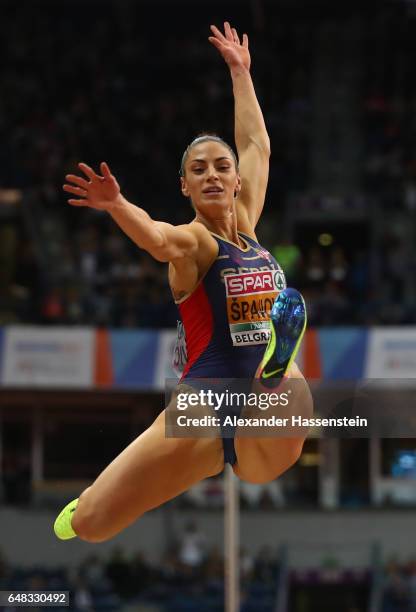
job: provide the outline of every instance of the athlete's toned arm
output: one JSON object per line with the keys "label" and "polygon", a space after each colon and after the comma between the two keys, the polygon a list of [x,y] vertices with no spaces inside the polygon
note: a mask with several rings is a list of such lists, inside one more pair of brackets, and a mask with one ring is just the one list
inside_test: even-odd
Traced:
{"label": "athlete's toned arm", "polygon": [[268,180],[270,149],[270,142],[261,109],[257,99],[250,72],[251,60],[248,47],[248,38],[245,33],[241,44],[236,29],[231,28],[229,22],[224,22],[224,35],[214,26],[210,26],[214,36],[209,37],[210,42],[218,49],[229,67],[232,80],[235,105],[235,139],[239,160],[239,168],[242,181],[242,188],[240,193],[239,200],[246,210],[249,221],[254,228],[260,216],[264,203]]}
{"label": "athlete's toned arm", "polygon": [[198,233],[190,230],[188,226],[174,226],[170,224],[153,220],[146,211],[128,202],[122,195],[116,179],[111,173],[107,164],[103,162],[100,166],[101,175],[96,174],[87,164],[80,163],[79,167],[86,177],[71,175],[65,176],[68,183],[64,185],[64,190],[69,193],[78,196],[78,199],[68,199],[69,203],[74,206],[84,206],[108,212],[124,232],[141,248],[147,251],[157,260],[163,262],[175,261],[184,257],[196,258],[198,247]]}

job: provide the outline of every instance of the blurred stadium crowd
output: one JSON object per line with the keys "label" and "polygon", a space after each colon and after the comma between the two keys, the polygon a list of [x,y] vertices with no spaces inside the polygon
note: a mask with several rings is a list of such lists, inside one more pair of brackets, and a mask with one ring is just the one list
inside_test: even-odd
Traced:
{"label": "blurred stadium crowd", "polygon": [[[147,5],[146,27],[139,27],[143,18],[138,4],[107,2],[97,15],[95,3],[82,5],[83,19],[79,20],[71,6],[45,2],[46,10],[38,10],[38,4],[24,3],[24,11],[15,11],[12,2],[2,3],[2,23],[3,91],[0,101],[0,262],[0,323],[84,324],[129,327],[171,327],[177,322],[164,268],[130,243],[107,215],[68,207],[61,188],[66,173],[76,171],[76,163],[82,160],[95,167],[106,159],[128,198],[145,208],[154,218],[180,223],[192,220],[190,205],[179,192],[178,165],[185,146],[202,130],[215,131],[233,143],[233,110],[231,86],[226,67],[208,42],[208,28],[184,5],[180,20],[170,27],[176,8],[165,4],[156,39],[149,25],[157,14],[157,5]],[[295,13],[281,3],[264,2],[257,12],[236,25],[250,34],[254,79],[272,142],[270,181],[264,217],[259,228],[260,241],[278,256],[291,284],[305,292],[312,325],[416,323],[413,245],[416,208],[416,95],[413,66],[415,17],[402,5],[381,7],[375,16],[362,10],[341,25],[333,24],[335,35],[350,36],[359,43],[353,66],[359,76],[355,83],[355,112],[341,128],[357,132],[354,168],[359,180],[350,192],[334,199],[334,192],[314,191],[317,67],[320,61],[318,39],[323,31],[313,12]],[[334,204],[340,220],[354,210],[368,227],[366,241],[359,243],[352,234],[305,243],[288,222],[289,217],[318,211],[323,224]],[[223,7],[213,1],[208,19],[220,25],[224,17]],[[335,124],[329,145],[343,163]],[[325,107],[340,94],[328,84],[327,97],[319,101]]]}
{"label": "blurred stadium crowd", "polygon": [[[0,553],[0,585],[2,590],[19,591],[70,591],[70,609],[76,612],[89,612],[100,611],[115,612],[139,610],[146,612],[205,612],[222,609],[224,597],[224,560],[222,552],[208,544],[203,534],[193,521],[186,525],[177,543],[172,546],[159,561],[151,561],[138,550],[134,555],[128,555],[121,546],[115,546],[108,555],[91,553],[79,564],[68,567],[47,568],[41,565],[24,568],[12,566]],[[278,552],[269,547],[264,547],[253,555],[244,549],[240,549],[241,612],[270,612],[274,610],[279,581],[279,574],[282,570]],[[416,559],[401,560],[391,559],[382,569],[382,600],[380,612],[413,612],[416,606]],[[361,609],[353,603],[359,598],[353,589],[362,581],[371,585],[372,568],[368,567],[359,571],[343,566],[333,559],[323,557],[319,568],[311,572],[294,572],[290,580],[298,583],[302,576],[305,585],[312,580],[318,582],[349,584],[351,606],[342,608],[351,612]],[[68,608],[54,607],[60,611]]]}
{"label": "blurred stadium crowd", "polygon": [[[10,566],[4,558],[0,559],[0,587],[5,590],[69,590],[71,594],[71,609],[75,612],[101,610],[113,611],[136,610],[175,612],[221,609],[224,598],[224,560],[222,552],[208,544],[196,524],[191,522],[186,527],[178,542],[172,546],[160,560],[151,562],[139,551],[132,556],[126,554],[121,546],[114,547],[108,558],[98,554],[89,554],[78,567],[49,569],[42,566],[24,569]],[[278,560],[270,548],[263,548],[254,556],[242,549],[240,553],[241,577],[243,588],[243,599],[242,612],[272,609],[277,586]]]}

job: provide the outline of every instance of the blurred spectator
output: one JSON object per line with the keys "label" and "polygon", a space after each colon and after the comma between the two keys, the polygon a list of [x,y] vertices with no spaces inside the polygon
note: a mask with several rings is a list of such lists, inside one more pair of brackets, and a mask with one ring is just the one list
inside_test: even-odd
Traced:
{"label": "blurred spectator", "polygon": [[108,579],[104,565],[102,561],[97,554],[89,554],[80,567],[79,573],[83,580],[85,587],[93,591],[98,589],[102,584],[108,582]]}
{"label": "blurred spectator", "polygon": [[332,250],[330,254],[329,265],[329,271],[328,275],[330,280],[337,284],[338,288],[345,290],[346,284],[347,279],[349,271],[349,267],[343,249],[339,247],[337,247]]}
{"label": "blurred spectator", "polygon": [[349,318],[349,302],[345,293],[338,282],[333,280],[327,282],[324,286],[322,295],[319,301],[319,324],[325,325],[338,324],[344,324],[348,322]]}
{"label": "blurred spectator", "polygon": [[21,450],[17,450],[13,451],[9,450],[4,453],[2,474],[4,497],[5,504],[16,505],[24,505],[30,502],[32,488],[31,487],[31,465],[30,458],[26,453]]}
{"label": "blurred spectator", "polygon": [[278,568],[278,563],[277,559],[274,555],[272,549],[269,547],[262,547],[259,551],[256,557],[254,565],[254,577],[258,582],[273,584],[276,580]]}
{"label": "blurred spectator", "polygon": [[282,488],[281,480],[277,479],[265,484],[259,485],[241,481],[240,486],[241,497],[244,504],[251,508],[258,508],[260,507],[264,509],[270,507],[276,508],[285,506],[285,500]]}
{"label": "blurred spectator", "polygon": [[2,551],[0,549],[0,584],[2,589],[6,585],[8,580],[10,579],[11,569]]}
{"label": "blurred spectator", "polygon": [[305,283],[308,288],[320,288],[323,284],[327,276],[326,264],[325,264],[322,250],[316,247],[310,249],[306,257],[304,274],[305,278]]}
{"label": "blurred spectator", "polygon": [[242,547],[240,550],[239,556],[240,578],[243,583],[247,583],[251,580],[253,576],[254,562],[253,556],[248,552],[246,548]]}
{"label": "blurred spectator", "polygon": [[141,552],[137,552],[133,557],[130,564],[131,568],[131,578],[133,587],[133,591],[134,595],[139,595],[149,587],[152,581],[152,577],[153,573],[151,568],[145,558],[144,554]]}
{"label": "blurred spectator", "polygon": [[386,568],[383,608],[383,612],[409,612],[409,586],[405,578],[399,565],[395,562],[391,561]]}
{"label": "blurred spectator", "polygon": [[219,584],[222,584],[224,576],[224,561],[221,551],[216,547],[212,547],[208,552],[205,564],[205,573],[206,577],[211,583],[216,582]]}
{"label": "blurred spectator", "polygon": [[186,526],[180,540],[178,557],[180,562],[186,567],[193,569],[197,569],[201,567],[206,557],[206,539],[202,532],[198,528],[194,521],[190,521]]}
{"label": "blurred spectator", "polygon": [[131,582],[131,568],[123,550],[120,546],[115,546],[112,551],[109,559],[106,564],[106,575],[110,580],[116,593],[121,597],[128,596],[131,592],[132,587]]}
{"label": "blurred spectator", "polygon": [[86,583],[83,578],[79,577],[75,581],[73,597],[76,609],[81,611],[90,612],[94,612],[93,599],[91,594]]}
{"label": "blurred spectator", "polygon": [[407,566],[407,570],[409,589],[410,608],[410,612],[416,612],[416,559],[411,559]]}

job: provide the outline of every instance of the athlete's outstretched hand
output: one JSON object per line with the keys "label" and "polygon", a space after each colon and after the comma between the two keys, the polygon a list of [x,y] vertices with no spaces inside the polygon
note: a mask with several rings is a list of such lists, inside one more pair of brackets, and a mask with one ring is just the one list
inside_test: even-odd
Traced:
{"label": "athlete's outstretched hand", "polygon": [[70,174],[65,177],[69,184],[64,184],[63,189],[69,193],[78,196],[79,199],[69,199],[68,203],[74,206],[86,206],[100,210],[112,210],[119,204],[120,188],[116,179],[111,173],[107,164],[103,161],[100,165],[101,175],[96,174],[89,166],[83,163],[78,164],[79,168],[87,178],[80,176]]}
{"label": "athlete's outstretched hand", "polygon": [[231,27],[229,22],[224,22],[224,36],[216,26],[210,25],[213,36],[208,37],[208,39],[219,51],[226,62],[230,69],[238,67],[243,67],[249,70],[250,68],[251,60],[248,45],[248,35],[244,33],[241,45],[240,40],[236,29]]}

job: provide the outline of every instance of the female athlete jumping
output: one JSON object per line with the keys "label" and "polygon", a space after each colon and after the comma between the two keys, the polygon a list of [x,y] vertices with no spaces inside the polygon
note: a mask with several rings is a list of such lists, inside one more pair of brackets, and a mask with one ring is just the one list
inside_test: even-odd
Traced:
{"label": "female athlete jumping", "polygon": [[[99,175],[85,164],[78,164],[85,177],[68,175],[64,190],[78,198],[68,200],[71,205],[107,211],[126,234],[141,248],[147,250],[157,261],[169,263],[169,281],[185,330],[188,359],[181,381],[199,378],[260,378],[259,384],[267,385],[272,378],[292,377],[305,381],[293,361],[306,325],[306,316],[303,299],[295,290],[285,289],[284,273],[272,256],[257,243],[255,228],[263,207],[268,179],[270,143],[250,74],[250,58],[247,35],[240,41],[237,31],[225,21],[224,34],[213,25],[209,40],[218,50],[230,69],[235,103],[235,140],[239,162],[230,146],[217,136],[207,135],[196,138],[187,148],[182,158],[180,182],[183,195],[190,199],[196,216],[190,224],[177,226],[154,220],[142,209],[130,203],[121,195],[119,186],[106,163],[101,163]],[[239,478],[255,483],[266,482],[279,476],[299,459],[305,436],[224,439],[220,437],[190,438],[166,438],[165,433],[165,416],[163,411],[151,426],[127,447],[76,500],[67,505],[56,519],[54,532],[61,540],[77,536],[87,541],[98,542],[111,538],[146,512],[177,496],[202,479],[218,474],[228,461]],[[311,398],[305,382],[303,390],[295,400],[305,416],[311,412]]]}

